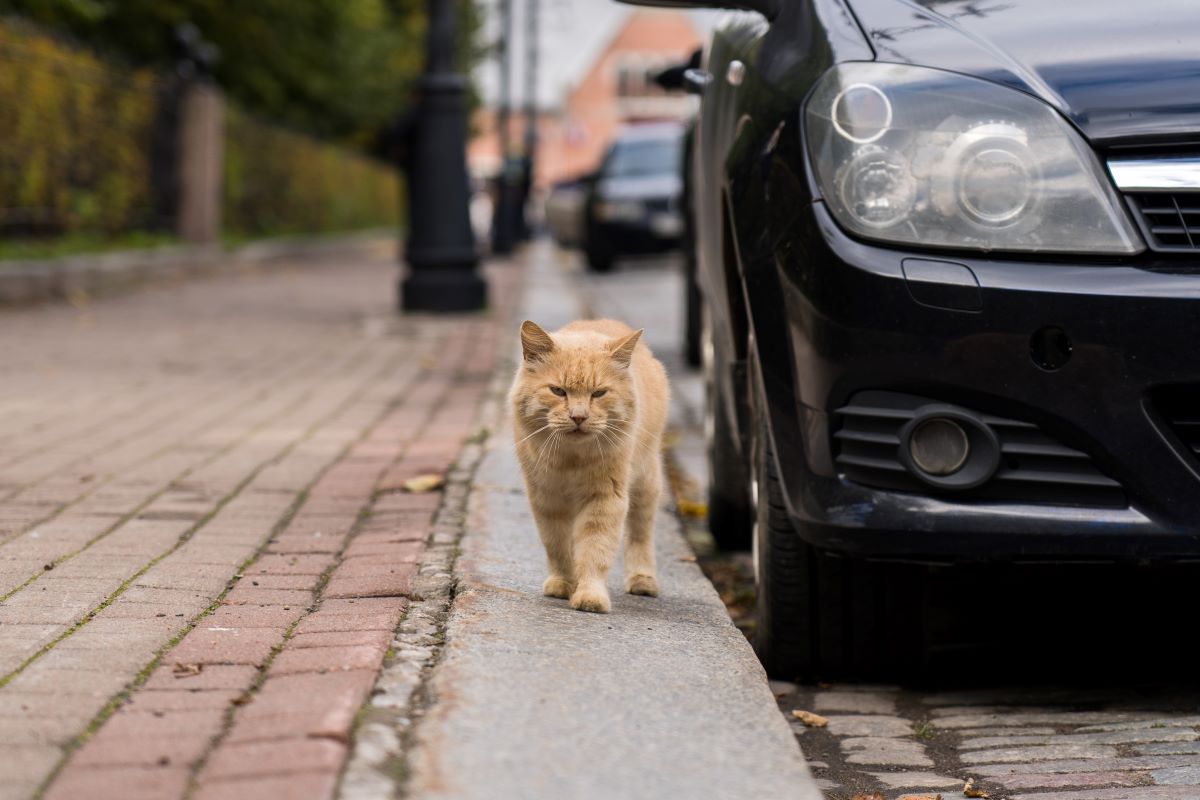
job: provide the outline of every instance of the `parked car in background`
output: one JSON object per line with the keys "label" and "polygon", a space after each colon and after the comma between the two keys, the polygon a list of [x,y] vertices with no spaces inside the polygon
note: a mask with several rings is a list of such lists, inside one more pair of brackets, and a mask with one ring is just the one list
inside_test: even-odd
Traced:
{"label": "parked car in background", "polygon": [[545,215],[546,223],[552,237],[559,246],[569,248],[582,247],[585,239],[584,213],[591,184],[591,175],[558,182],[551,187],[545,205]]}
{"label": "parked car in background", "polygon": [[694,165],[698,260],[712,392],[711,457],[738,529],[727,534],[753,539],[759,595],[756,648],[772,675],[821,677],[909,667],[920,663],[923,573],[912,564],[1040,561],[1174,562],[1200,559],[1200,325],[1200,15],[1187,0],[968,3],[961,0],[645,0],[644,5],[737,7],[688,80],[702,96]]}
{"label": "parked car in background", "polygon": [[590,183],[591,187],[584,210],[585,251],[589,268],[599,272],[610,271],[616,258],[627,255],[663,252],[679,246],[684,227],[679,204],[682,188],[681,169],[683,129],[678,123],[648,122],[628,125],[620,131]]}

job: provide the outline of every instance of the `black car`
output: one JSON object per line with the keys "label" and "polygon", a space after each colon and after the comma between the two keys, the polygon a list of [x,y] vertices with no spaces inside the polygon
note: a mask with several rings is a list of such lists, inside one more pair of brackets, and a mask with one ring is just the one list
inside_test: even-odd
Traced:
{"label": "black car", "polygon": [[683,126],[673,122],[643,122],[626,126],[611,145],[599,169],[589,180],[591,188],[585,208],[584,246],[589,268],[601,272],[610,271],[616,258],[626,255],[656,253],[678,248],[683,230],[683,222],[680,205]]}
{"label": "black car", "polygon": [[757,646],[769,672],[792,675],[845,673],[886,654],[888,618],[914,589],[902,580],[911,564],[1040,561],[1175,562],[1200,559],[1200,48],[1200,11],[1191,0],[1098,1],[1082,4],[1008,0],[746,0],[710,3],[657,1],[644,5],[737,7],[687,79],[703,97],[694,146],[695,224],[711,379],[712,506],[722,542],[753,539],[759,589]]}

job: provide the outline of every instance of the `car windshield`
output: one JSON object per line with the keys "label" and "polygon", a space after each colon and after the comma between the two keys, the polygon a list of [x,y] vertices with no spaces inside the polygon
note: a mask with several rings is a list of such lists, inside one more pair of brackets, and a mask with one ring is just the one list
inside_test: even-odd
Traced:
{"label": "car windshield", "polygon": [[620,141],[615,143],[606,161],[603,172],[607,177],[627,177],[647,175],[674,174],[679,173],[682,150],[680,137],[643,139]]}

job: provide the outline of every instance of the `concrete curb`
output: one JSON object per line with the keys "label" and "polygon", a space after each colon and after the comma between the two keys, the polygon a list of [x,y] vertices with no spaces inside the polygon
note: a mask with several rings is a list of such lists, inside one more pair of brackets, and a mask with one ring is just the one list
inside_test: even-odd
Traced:
{"label": "concrete curb", "polygon": [[378,231],[337,236],[291,237],[260,241],[228,250],[218,245],[182,245],[53,259],[0,262],[0,307],[29,305],[52,301],[113,294],[146,285],[218,273],[231,269],[266,266],[309,260],[321,260],[378,251],[385,246],[395,246],[396,236]]}

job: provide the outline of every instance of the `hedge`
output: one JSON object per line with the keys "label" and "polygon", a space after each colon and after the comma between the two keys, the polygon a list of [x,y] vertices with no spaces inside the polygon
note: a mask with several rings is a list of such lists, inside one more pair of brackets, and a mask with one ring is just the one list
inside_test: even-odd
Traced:
{"label": "hedge", "polygon": [[[163,113],[167,95],[155,74],[116,66],[17,20],[0,20],[0,237],[91,235],[112,236],[150,230],[172,230],[174,221],[156,212],[151,151],[169,115]],[[223,231],[236,238],[344,231],[399,223],[401,191],[398,171],[362,154],[258,121],[231,105],[225,115]]]}
{"label": "hedge", "polygon": [[111,234],[151,225],[150,155],[157,106],[155,78],[147,72],[112,69],[90,54],[70,49],[50,37],[7,22],[0,22],[0,233],[64,233],[82,231]]}
{"label": "hedge", "polygon": [[398,224],[400,217],[401,188],[398,171],[363,155],[263,123],[232,107],[226,110],[225,129],[223,224],[226,233],[241,236],[328,232]]}

